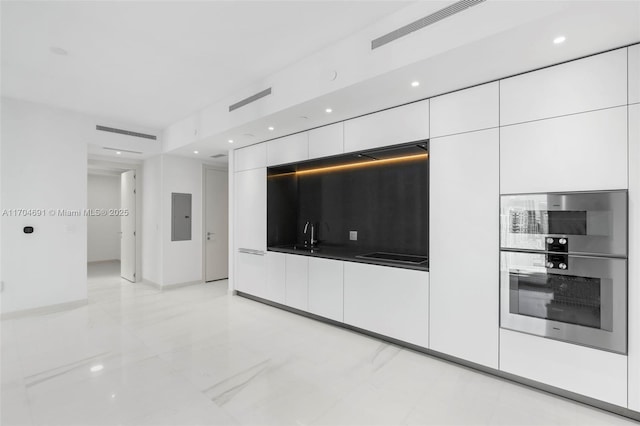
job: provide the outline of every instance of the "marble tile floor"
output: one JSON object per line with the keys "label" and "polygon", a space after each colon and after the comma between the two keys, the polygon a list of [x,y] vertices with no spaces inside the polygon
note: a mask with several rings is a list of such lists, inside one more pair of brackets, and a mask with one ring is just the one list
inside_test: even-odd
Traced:
{"label": "marble tile floor", "polygon": [[117,262],[91,265],[88,283],[89,303],[83,307],[55,313],[5,320],[1,324],[1,425],[19,425],[638,425],[633,421],[410,351],[378,340],[228,294],[226,281],[191,286],[163,292],[142,284],[131,284],[119,278]]}

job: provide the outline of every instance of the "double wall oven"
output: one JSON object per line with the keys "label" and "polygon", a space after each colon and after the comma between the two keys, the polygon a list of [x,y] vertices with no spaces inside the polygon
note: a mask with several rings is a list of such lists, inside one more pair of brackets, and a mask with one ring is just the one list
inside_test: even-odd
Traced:
{"label": "double wall oven", "polygon": [[501,306],[500,325],[504,328],[624,354],[627,350],[627,191],[602,191],[593,192],[502,195],[500,219],[501,262],[500,289]]}

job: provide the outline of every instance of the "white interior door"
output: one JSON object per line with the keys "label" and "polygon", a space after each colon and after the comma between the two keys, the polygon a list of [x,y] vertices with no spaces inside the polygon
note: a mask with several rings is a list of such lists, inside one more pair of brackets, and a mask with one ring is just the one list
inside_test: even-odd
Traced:
{"label": "white interior door", "polygon": [[206,169],[205,186],[205,237],[205,280],[210,281],[224,279],[228,278],[228,179],[227,172],[210,169]]}
{"label": "white interior door", "polygon": [[136,197],[135,186],[136,178],[134,169],[121,174],[121,202],[120,209],[129,213],[125,215],[121,215],[121,277],[132,282],[136,282],[136,218],[135,201]]}

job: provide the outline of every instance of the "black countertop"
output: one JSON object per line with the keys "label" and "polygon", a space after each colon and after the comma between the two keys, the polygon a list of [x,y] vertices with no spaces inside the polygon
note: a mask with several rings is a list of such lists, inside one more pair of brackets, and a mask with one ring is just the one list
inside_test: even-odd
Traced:
{"label": "black countertop", "polygon": [[320,246],[311,250],[303,248],[297,248],[293,245],[287,245],[285,246],[272,246],[267,248],[268,251],[314,257],[346,261],[369,264],[408,269],[423,271],[429,271],[428,262],[420,264],[409,263],[405,262],[389,261],[378,259],[356,257],[369,253],[375,250],[365,250],[356,248],[339,246]]}

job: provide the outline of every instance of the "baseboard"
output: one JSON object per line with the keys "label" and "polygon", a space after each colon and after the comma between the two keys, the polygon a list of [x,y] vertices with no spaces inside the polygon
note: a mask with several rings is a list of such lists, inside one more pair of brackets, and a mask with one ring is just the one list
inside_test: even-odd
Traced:
{"label": "baseboard", "polygon": [[1,314],[0,319],[4,320],[7,319],[13,319],[34,316],[45,315],[59,312],[74,309],[88,304],[88,299],[84,298],[79,300],[35,308],[15,311]]}
{"label": "baseboard", "polygon": [[143,278],[141,282],[141,283],[149,286],[154,288],[158,290],[162,290],[162,286],[159,284],[149,280]]}

